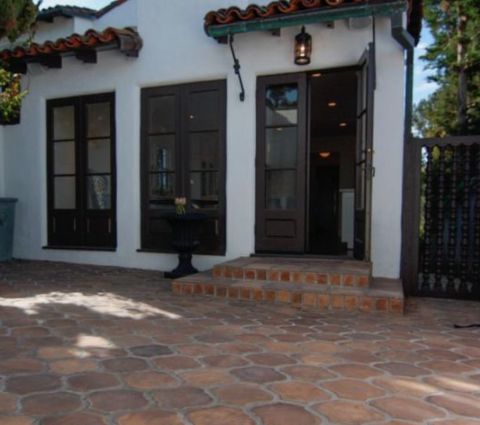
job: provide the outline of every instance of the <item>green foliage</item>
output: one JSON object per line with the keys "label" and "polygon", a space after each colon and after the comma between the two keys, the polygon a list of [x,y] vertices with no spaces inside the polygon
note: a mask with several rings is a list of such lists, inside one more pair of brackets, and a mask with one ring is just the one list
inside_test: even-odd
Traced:
{"label": "green foliage", "polygon": [[0,87],[4,87],[0,93],[0,122],[5,122],[5,123],[14,121],[18,118],[21,106],[22,99],[26,95],[26,91],[22,91],[20,83],[21,79],[19,75],[11,73],[0,68]]}
{"label": "green foliage", "polygon": [[[21,36],[28,33],[32,30],[38,11],[41,1],[25,0],[0,0],[0,40],[6,38],[12,43]],[[0,121],[6,123],[14,121],[18,118],[23,97],[26,95],[26,91],[22,91],[20,81],[20,76],[13,74],[2,68],[0,62]]]}
{"label": "green foliage", "polygon": [[37,15],[39,3],[36,3],[32,0],[0,0],[0,39],[7,38],[12,42],[18,39],[21,35],[30,31],[35,21]]}
{"label": "green foliage", "polygon": [[427,67],[435,72],[430,79],[439,85],[438,90],[416,107],[414,122],[417,129],[423,137],[432,137],[461,134],[480,134],[480,13],[479,0],[424,0],[424,14],[425,20],[431,31],[434,41],[427,49],[426,54],[421,58],[428,62]]}

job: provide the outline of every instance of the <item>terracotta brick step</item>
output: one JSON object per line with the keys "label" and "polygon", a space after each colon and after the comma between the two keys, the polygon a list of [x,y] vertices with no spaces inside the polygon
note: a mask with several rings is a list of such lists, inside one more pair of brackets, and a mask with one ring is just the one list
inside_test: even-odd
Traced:
{"label": "terracotta brick step", "polygon": [[369,287],[372,266],[368,263],[349,260],[341,260],[319,259],[263,257],[242,257],[216,266],[212,269],[212,276],[216,278],[239,279],[293,283],[301,283],[355,287]]}
{"label": "terracotta brick step", "polygon": [[200,273],[195,275],[172,281],[172,292],[181,295],[196,295],[213,296],[223,298],[290,304],[301,307],[325,309],[372,311],[399,314],[403,314],[404,308],[404,299],[402,286],[400,281],[392,280],[374,280],[370,288],[336,286],[332,285],[314,285],[302,283],[292,283],[273,281],[257,281],[217,278],[213,278],[210,273]]}

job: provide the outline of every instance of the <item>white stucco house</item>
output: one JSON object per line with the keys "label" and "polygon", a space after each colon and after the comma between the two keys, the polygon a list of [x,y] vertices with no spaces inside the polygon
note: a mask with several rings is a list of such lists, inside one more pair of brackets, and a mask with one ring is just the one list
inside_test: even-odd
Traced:
{"label": "white stucco house", "polygon": [[18,198],[14,250],[15,258],[74,262],[164,270],[173,269],[177,260],[170,247],[170,230],[161,214],[173,208],[174,197],[185,196],[194,208],[209,215],[195,263],[201,271],[237,257],[263,254],[349,258],[371,262],[373,276],[398,280],[401,266],[403,153],[411,85],[409,67],[412,49],[418,37],[421,7],[417,0],[301,0],[279,1],[261,6],[248,6],[247,0],[117,0],[101,11],[72,7],[56,7],[40,12],[34,46],[1,51],[0,58],[12,70],[23,74],[22,83],[27,90],[18,125],[0,126],[0,195]]}

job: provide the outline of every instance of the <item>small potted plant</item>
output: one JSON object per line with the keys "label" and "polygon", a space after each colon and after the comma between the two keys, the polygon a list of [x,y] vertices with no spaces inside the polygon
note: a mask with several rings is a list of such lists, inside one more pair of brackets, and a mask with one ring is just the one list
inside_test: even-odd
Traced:
{"label": "small potted plant", "polygon": [[192,258],[193,252],[197,249],[200,244],[199,237],[203,223],[207,220],[207,215],[197,212],[191,212],[187,211],[187,207],[188,203],[186,197],[175,198],[175,212],[166,214],[164,216],[172,228],[173,233],[172,246],[178,252],[179,264],[173,271],[165,274],[165,277],[174,279],[197,273],[199,272],[192,264]]}

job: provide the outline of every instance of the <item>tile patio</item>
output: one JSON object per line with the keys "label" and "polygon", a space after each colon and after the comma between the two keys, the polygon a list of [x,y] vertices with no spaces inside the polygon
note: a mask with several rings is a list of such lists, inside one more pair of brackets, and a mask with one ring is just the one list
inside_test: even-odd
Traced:
{"label": "tile patio", "polygon": [[480,329],[455,330],[452,323],[480,322],[480,303],[419,299],[408,300],[405,316],[343,311],[302,310],[291,306],[173,295],[168,282],[155,272],[36,262],[14,262],[0,267],[0,425],[254,425],[381,424],[480,425]]}

